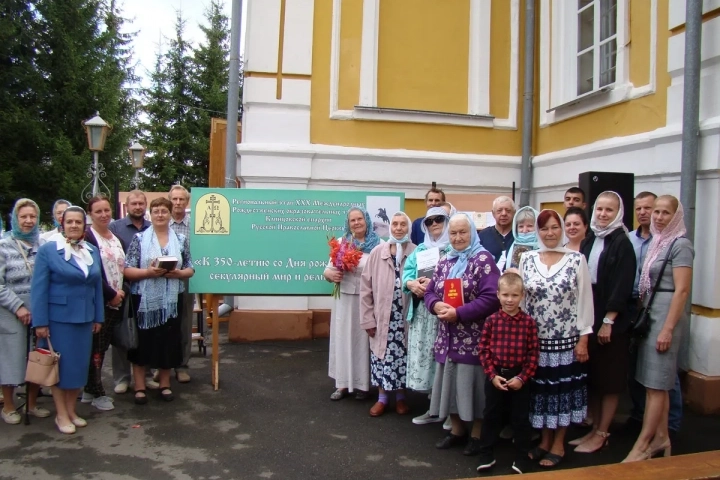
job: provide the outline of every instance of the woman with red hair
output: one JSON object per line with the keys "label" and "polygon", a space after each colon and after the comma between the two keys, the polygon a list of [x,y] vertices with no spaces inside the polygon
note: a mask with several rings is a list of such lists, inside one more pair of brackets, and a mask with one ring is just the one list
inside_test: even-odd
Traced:
{"label": "woman with red hair", "polygon": [[587,346],[588,336],[592,331],[593,319],[593,300],[588,267],[584,256],[565,247],[563,222],[557,212],[544,209],[536,218],[536,231],[538,235],[538,250],[522,253],[519,268],[526,289],[525,310],[537,322],[540,352],[537,371],[531,382],[530,419],[533,427],[542,430],[541,443],[528,454],[532,460],[539,461],[541,467],[554,468],[564,457],[564,440],[567,427],[572,423],[581,423],[587,412],[586,374],[581,363],[588,360]]}

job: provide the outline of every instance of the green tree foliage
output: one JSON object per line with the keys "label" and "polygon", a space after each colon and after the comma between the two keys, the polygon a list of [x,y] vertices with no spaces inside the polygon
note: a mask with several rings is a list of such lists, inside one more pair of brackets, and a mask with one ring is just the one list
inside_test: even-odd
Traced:
{"label": "green tree foliage", "polygon": [[129,139],[134,131],[137,106],[127,85],[135,80],[131,60],[130,42],[133,36],[122,32],[124,21],[113,0],[108,4],[99,0],[5,0],[0,7],[0,95],[0,164],[0,209],[7,213],[17,197],[28,196],[36,200],[47,215],[42,220],[49,221],[49,209],[56,198],[65,198],[77,204],[83,204],[82,191],[91,179],[86,175],[91,158],[81,121],[92,117],[96,111],[114,128],[100,157],[106,172],[103,182],[112,187],[116,179],[121,180],[131,175],[126,152]]}

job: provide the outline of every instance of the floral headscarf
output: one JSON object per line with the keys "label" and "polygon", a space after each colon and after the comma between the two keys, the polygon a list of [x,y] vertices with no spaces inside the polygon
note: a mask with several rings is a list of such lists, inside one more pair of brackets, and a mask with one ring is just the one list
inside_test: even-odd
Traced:
{"label": "floral headscarf", "polygon": [[[367,211],[359,207],[353,207],[348,210],[346,217],[344,238],[345,240],[354,244],[356,248],[364,253],[370,253],[374,247],[380,243],[380,238],[374,231],[372,222],[370,216]],[[360,211],[364,216],[366,224],[365,241],[361,243],[353,237],[349,222],[349,216],[352,211]]]}
{"label": "floral headscarf", "polygon": [[655,222],[651,220],[650,230],[652,235],[652,239],[643,264],[639,281],[639,292],[642,297],[652,289],[650,278],[650,268],[662,251],[669,247],[674,240],[683,236],[686,234],[686,228],[684,222],[684,210],[682,205],[678,200],[678,207],[672,219],[665,228],[661,231],[657,229]]}

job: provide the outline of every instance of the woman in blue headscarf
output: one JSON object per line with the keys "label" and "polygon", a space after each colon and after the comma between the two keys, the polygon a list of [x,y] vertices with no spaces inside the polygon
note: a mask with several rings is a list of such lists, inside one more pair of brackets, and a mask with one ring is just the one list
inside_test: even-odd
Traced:
{"label": "woman in blue headscarf", "polygon": [[538,212],[532,208],[527,206],[519,209],[514,216],[512,229],[514,241],[508,250],[506,259],[504,264],[499,265],[502,271],[510,269],[517,269],[519,265],[522,253],[534,250],[538,248],[537,237],[537,233],[535,230],[535,223]]}
{"label": "woman in blue headscarf", "polygon": [[[4,406],[1,414],[2,420],[9,424],[20,424],[21,418],[14,405],[14,390],[16,386],[25,383],[27,335],[31,318],[30,291],[34,264],[39,245],[38,221],[40,212],[37,204],[29,199],[23,198],[16,201],[12,214],[10,235],[0,241],[0,383],[4,399]],[[39,389],[37,385],[29,384],[28,393],[29,413],[39,417],[46,417],[50,415],[50,411],[35,405]]]}
{"label": "woman in blue headscarf", "polygon": [[373,229],[369,213],[358,207],[353,207],[347,213],[345,229],[341,242],[350,243],[363,253],[356,270],[344,272],[337,269],[329,262],[324,272],[325,280],[340,284],[340,296],[334,300],[331,317],[329,357],[329,376],[335,380],[335,392],[330,396],[331,400],[339,400],[354,392],[357,400],[364,400],[370,387],[370,358],[367,332],[360,327],[360,282],[369,254],[381,241]]}
{"label": "woman in blue headscarf", "polygon": [[[479,438],[485,401],[484,388],[485,377],[479,358],[479,342],[486,317],[498,310],[497,286],[500,273],[492,255],[481,246],[473,222],[468,215],[460,213],[451,217],[449,224],[449,234],[450,248],[445,258],[440,260],[427,287],[424,299],[426,308],[435,314],[439,320],[434,349],[436,365],[436,371],[429,414],[443,418],[450,416],[452,427],[451,432],[436,444],[437,449],[447,449],[467,441],[464,455],[474,455],[479,453]],[[461,279],[463,303],[456,308],[445,302],[444,294],[445,282],[450,279]],[[474,421],[468,442],[464,422]]]}
{"label": "woman in blue headscarf", "polygon": [[40,237],[43,242],[48,240],[55,234],[59,233],[59,229],[64,211],[70,206],[73,205],[69,201],[62,199],[58,199],[53,205],[52,209],[53,221],[54,228],[40,235]]}

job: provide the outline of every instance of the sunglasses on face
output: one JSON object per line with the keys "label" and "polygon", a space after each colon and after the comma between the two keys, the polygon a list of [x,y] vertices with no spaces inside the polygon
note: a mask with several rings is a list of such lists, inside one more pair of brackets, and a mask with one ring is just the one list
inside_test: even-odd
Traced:
{"label": "sunglasses on face", "polygon": [[440,224],[445,222],[445,217],[443,216],[434,216],[432,217],[427,217],[424,221],[424,223],[426,227],[430,227],[434,223]]}

